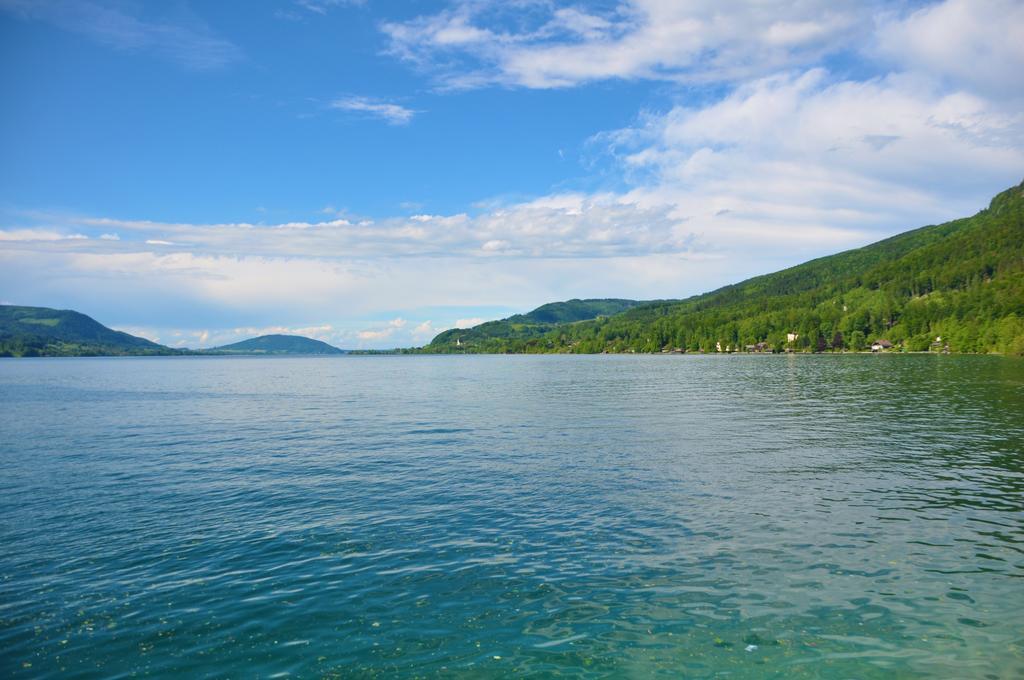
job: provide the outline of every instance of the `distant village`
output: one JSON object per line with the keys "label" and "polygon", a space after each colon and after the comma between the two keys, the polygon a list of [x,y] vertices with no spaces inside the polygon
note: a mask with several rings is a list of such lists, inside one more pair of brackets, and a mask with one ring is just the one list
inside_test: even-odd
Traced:
{"label": "distant village", "polygon": [[[731,354],[736,353],[802,353],[811,352],[866,353],[903,352],[907,350],[901,345],[896,345],[885,338],[879,338],[871,342],[869,346],[862,350],[852,350],[834,346],[830,347],[820,339],[817,347],[809,349],[798,349],[796,344],[800,337],[798,333],[791,332],[786,334],[786,342],[784,346],[774,347],[766,342],[760,342],[753,344],[741,345],[724,344],[720,341],[716,342],[713,353]],[[949,344],[944,342],[941,336],[936,336],[934,340],[930,345],[928,352],[950,354]],[[665,347],[661,349],[661,354],[681,354],[688,353],[686,349],[678,347]],[[709,353],[703,348],[692,353]]]}

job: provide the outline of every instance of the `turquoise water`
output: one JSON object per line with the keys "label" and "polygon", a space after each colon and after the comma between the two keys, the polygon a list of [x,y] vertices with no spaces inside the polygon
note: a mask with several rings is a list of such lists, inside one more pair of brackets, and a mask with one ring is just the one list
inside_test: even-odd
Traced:
{"label": "turquoise water", "polygon": [[0,360],[0,677],[230,676],[237,677],[503,676],[800,678],[1021,677],[1024,663],[1024,361],[985,356],[634,356],[47,359]]}

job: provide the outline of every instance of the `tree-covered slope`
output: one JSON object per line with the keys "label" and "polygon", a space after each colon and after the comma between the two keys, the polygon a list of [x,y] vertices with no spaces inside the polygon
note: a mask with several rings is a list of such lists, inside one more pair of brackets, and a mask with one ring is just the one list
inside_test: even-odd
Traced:
{"label": "tree-covered slope", "polygon": [[526,322],[559,324],[594,319],[601,316],[611,316],[640,305],[640,301],[624,299],[574,299],[562,302],[547,303],[526,314],[511,317],[506,321],[515,322]]}
{"label": "tree-covered slope", "polygon": [[90,317],[75,311],[35,307],[0,305],[0,356],[85,356],[108,355],[154,355],[179,353],[177,351],[142,338],[108,328]]}
{"label": "tree-covered slope", "polygon": [[435,353],[460,352],[502,352],[507,350],[506,341],[521,341],[542,336],[561,324],[573,323],[617,314],[642,304],[638,301],[622,299],[573,299],[562,302],[547,303],[528,313],[514,315],[505,319],[487,322],[469,329],[451,329],[437,335],[423,351]]}
{"label": "tree-covered slope", "polygon": [[216,353],[265,354],[300,354],[307,355],[344,354],[344,351],[321,341],[301,336],[293,335],[272,334],[257,337],[215,348],[206,351]]}
{"label": "tree-covered slope", "polygon": [[[742,348],[762,342],[776,350],[864,349],[872,340],[885,339],[908,351],[948,347],[950,351],[1024,353],[1024,183],[999,194],[986,209],[972,217],[914,230],[862,248],[814,260],[789,269],[752,279],[685,300],[647,303],[608,318],[557,326],[533,337],[490,338],[485,351],[544,352],[661,351],[667,349],[715,351],[716,347]],[[794,342],[787,339],[790,333],[798,336]]]}

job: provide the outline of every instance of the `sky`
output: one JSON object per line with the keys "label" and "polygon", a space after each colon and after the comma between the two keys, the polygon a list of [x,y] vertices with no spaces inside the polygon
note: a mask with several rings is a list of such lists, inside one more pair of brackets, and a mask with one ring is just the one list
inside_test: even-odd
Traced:
{"label": "sky", "polygon": [[1024,0],[859,1],[833,0],[640,0],[565,2],[554,0],[249,0],[242,2],[183,0],[0,0],[0,303],[76,309],[114,327],[174,346],[210,347],[265,333],[298,333],[350,349],[423,345],[437,333],[576,297],[679,298],[981,210],[994,194],[1024,179]]}

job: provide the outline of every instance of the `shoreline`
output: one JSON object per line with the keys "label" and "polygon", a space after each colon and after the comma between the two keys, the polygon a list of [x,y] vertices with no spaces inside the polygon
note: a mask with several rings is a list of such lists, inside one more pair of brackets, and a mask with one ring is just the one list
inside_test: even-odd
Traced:
{"label": "shoreline", "polygon": [[1024,358],[1017,355],[996,352],[982,353],[956,352],[904,351],[873,352],[869,351],[817,352],[638,352],[634,351],[581,353],[573,352],[429,352],[394,350],[349,350],[342,354],[319,354],[255,353],[249,354],[237,353],[223,354],[196,352],[186,352],[171,354],[116,354],[4,356],[0,360],[36,359],[177,359],[246,358],[321,358],[336,359],[352,357],[394,356],[592,356],[726,357],[733,356],[949,356],[999,357]]}

